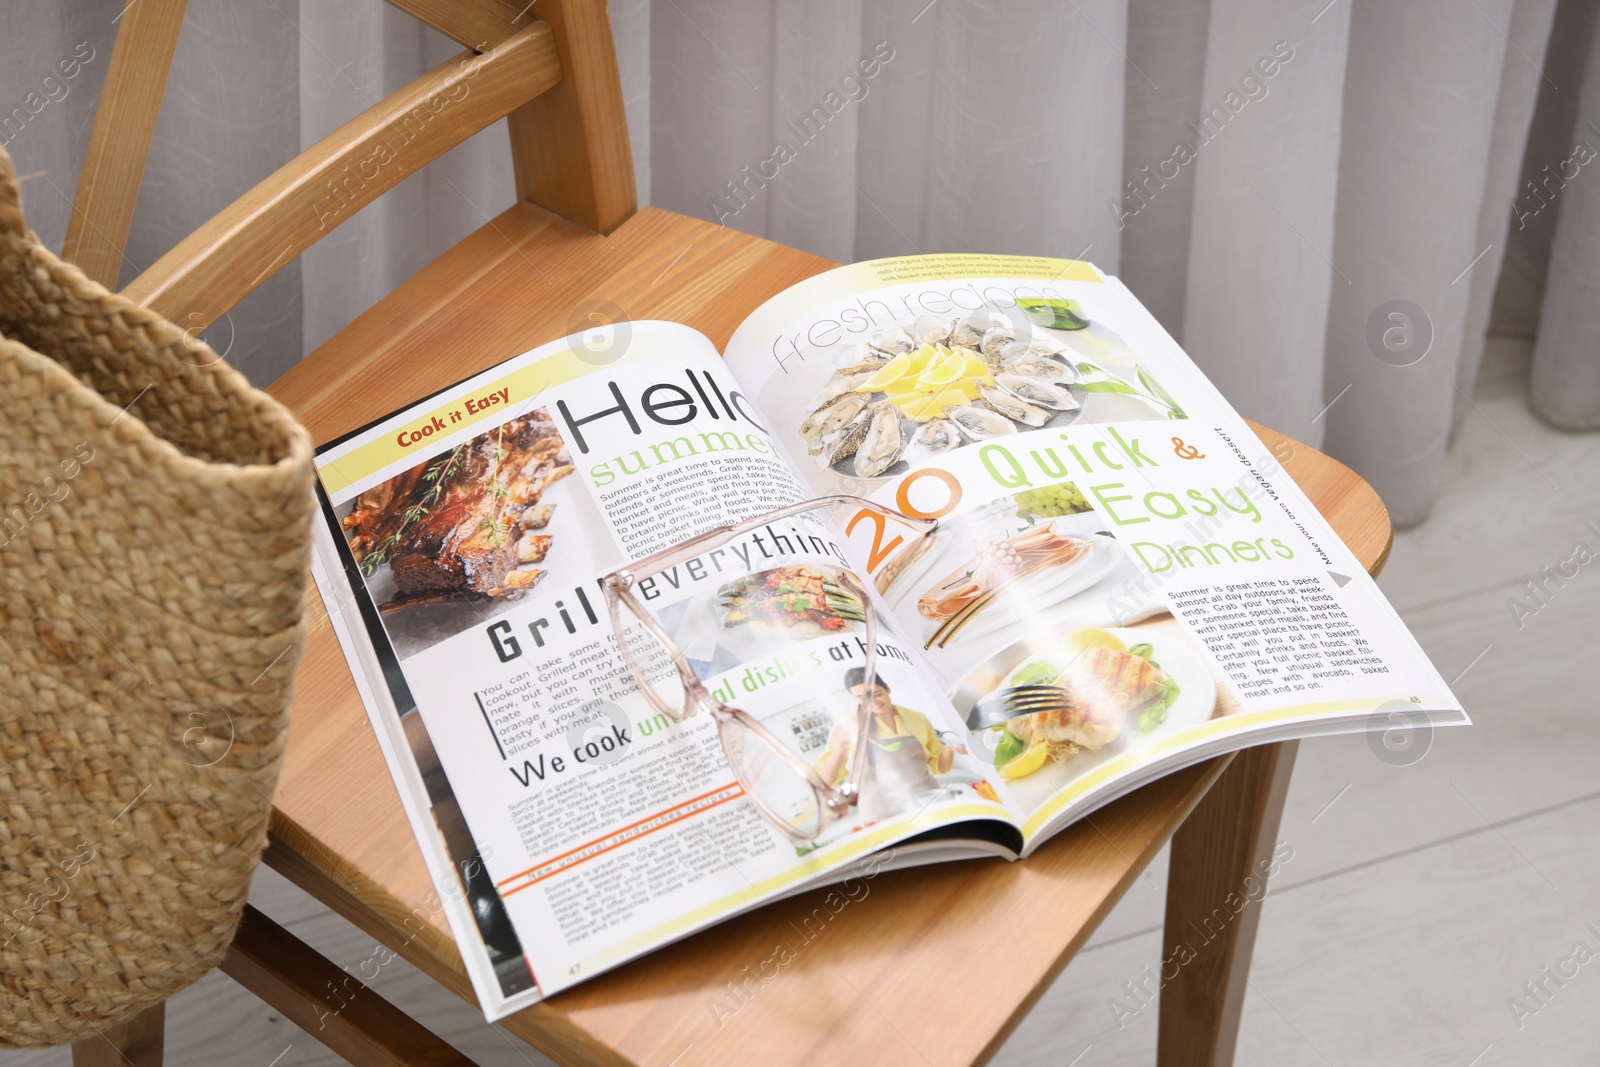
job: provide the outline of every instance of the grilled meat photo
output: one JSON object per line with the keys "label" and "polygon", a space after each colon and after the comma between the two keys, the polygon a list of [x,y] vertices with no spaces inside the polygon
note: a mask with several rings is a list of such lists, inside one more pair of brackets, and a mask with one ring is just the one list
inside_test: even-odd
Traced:
{"label": "grilled meat photo", "polygon": [[829,572],[815,567],[797,565],[778,567],[734,580],[719,590],[720,602],[726,613],[725,625],[731,627],[753,622],[789,628],[808,621],[831,631],[841,631],[849,624],[864,621],[865,606]]}
{"label": "grilled meat photo", "polygon": [[552,541],[548,534],[528,534],[529,529],[543,529],[550,520],[550,505],[538,503],[547,486],[573,472],[572,460],[547,412],[541,409],[489,431],[358,496],[342,527],[362,573],[369,576],[382,564],[388,563],[398,595],[385,609],[466,597],[513,598],[537,582],[544,572],[527,565],[543,559]]}

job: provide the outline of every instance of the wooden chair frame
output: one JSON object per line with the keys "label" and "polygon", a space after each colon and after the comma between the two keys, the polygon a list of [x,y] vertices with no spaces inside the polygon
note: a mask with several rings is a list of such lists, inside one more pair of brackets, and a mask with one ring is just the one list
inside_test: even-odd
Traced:
{"label": "wooden chair frame", "polygon": [[[318,432],[340,432],[356,409],[333,411],[343,374],[337,356],[376,360],[418,376],[419,350],[461,336],[463,309],[439,310],[472,279],[484,283],[483,308],[498,307],[535,246],[551,278],[538,328],[552,338],[571,305],[595,297],[635,301],[654,317],[696,316],[715,342],[761,298],[831,265],[810,255],[636,204],[618,70],[603,0],[389,0],[467,49],[355,117],[237,199],[129,283],[125,294],[187,325],[203,327],[400,179],[503,116],[508,121],[519,204],[406,283],[428,289],[429,308],[380,304],[272,388]],[[887,876],[873,894],[911,914],[926,904],[945,917],[941,940],[970,945],[995,894],[1017,889],[1034,916],[1045,893],[1066,894],[1041,917],[1029,972],[1012,980],[960,1057],[981,1062],[992,1053],[1164,842],[1172,840],[1164,948],[1171,954],[1173,933],[1199,924],[1272,854],[1296,745],[1258,747],[1170,775],[1097,812],[1012,872],[986,875],[928,869],[915,881]],[[65,242],[64,255],[107,286],[115,285],[186,0],[134,0],[124,9]],[[722,941],[692,939],[505,1020],[508,1029],[555,1056],[582,1063],[652,1062],[687,1032],[673,999],[679,988],[770,943],[760,911],[719,928]],[[250,908],[222,969],[347,1059],[362,1065],[463,1065],[466,1059]],[[1167,983],[1160,996],[1160,1063],[1217,1066],[1231,1062],[1259,908],[1248,908],[1217,938],[1217,945]],[[309,823],[317,801],[280,790],[267,862],[381,940],[398,929],[395,871],[380,884],[343,855],[328,855]],[[1387,554],[1389,527],[1380,502],[1356,475],[1312,450],[1257,426],[1273,450],[1288,444],[1286,466],[1374,574]],[[908,968],[912,985],[940,969],[925,938],[882,930],[861,908],[840,916],[838,937],[815,952],[816,968],[861,966],[883,981]],[[112,1033],[74,1047],[75,1064],[160,1064],[163,1014],[159,1006]],[[330,703],[310,729],[361,733],[341,661],[325,640],[308,654],[300,689]],[[439,923],[429,923],[396,951],[470,1000],[454,944]],[[524,341],[530,327],[480,323],[491,344],[465,359],[496,361],[496,346]],[[349,1007],[327,1021],[323,993],[331,981],[349,992]],[[877,938],[869,960],[840,960],[835,945]],[[371,405],[414,382],[401,374],[374,384]],[[359,749],[363,775],[382,775],[376,752]],[[290,766],[285,781],[316,782],[312,768]]]}

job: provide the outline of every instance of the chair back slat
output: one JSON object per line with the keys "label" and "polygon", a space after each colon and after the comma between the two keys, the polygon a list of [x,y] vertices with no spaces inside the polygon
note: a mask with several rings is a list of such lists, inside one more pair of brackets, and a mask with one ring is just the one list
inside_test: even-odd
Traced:
{"label": "chair back slat", "polygon": [[[518,196],[603,234],[611,232],[637,210],[632,161],[606,0],[388,0],[392,4],[470,48],[370,108],[269,176],[189,235],[127,286],[125,295],[187,325],[205,327],[348,217],[433,159],[504,116],[508,121]],[[110,288],[116,285],[140,184],[186,7],[186,0],[132,0],[123,11],[64,246],[64,257]]]}
{"label": "chair back slat", "polygon": [[535,16],[527,10],[527,2],[513,3],[508,0],[387,0],[391,5],[408,13],[459,43],[480,52],[528,26]]}
{"label": "chair back slat", "polygon": [[76,263],[87,276],[111,289],[116,287],[140,185],[188,0],[135,0],[124,8],[78,184],[63,246],[63,258]]}
{"label": "chair back slat", "polygon": [[517,109],[508,117],[518,197],[527,200],[607,235],[634,213],[637,205],[634,175],[615,50],[605,0],[533,0],[532,15],[551,25],[565,78],[553,90]]}
{"label": "chair back slat", "polygon": [[562,70],[551,28],[537,21],[479,56],[469,51],[452,58],[354,118],[255,186],[179,243],[127,287],[123,294],[169,318],[203,328],[339,224],[432,159],[561,82]]}

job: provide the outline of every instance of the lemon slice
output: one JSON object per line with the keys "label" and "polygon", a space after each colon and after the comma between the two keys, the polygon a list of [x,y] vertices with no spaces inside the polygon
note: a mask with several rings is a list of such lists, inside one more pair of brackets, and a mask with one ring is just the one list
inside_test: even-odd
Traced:
{"label": "lemon slice", "polygon": [[990,374],[987,364],[981,356],[969,350],[962,350],[965,367],[963,377],[969,378],[988,379]]}
{"label": "lemon slice", "polygon": [[868,393],[882,390],[903,378],[912,370],[912,360],[910,354],[901,354],[896,356],[887,364],[874,373],[869,379],[857,388],[858,392]]}
{"label": "lemon slice", "polygon": [[941,354],[941,349],[930,344],[925,344],[908,355],[908,375],[921,375]]}
{"label": "lemon slice", "polygon": [[897,380],[887,383],[882,389],[887,399],[896,402],[922,395],[927,395],[928,391],[921,388],[915,378],[909,377],[903,377]]}
{"label": "lemon slice", "polygon": [[962,357],[953,352],[948,351],[939,355],[917,379],[919,387],[936,390],[940,387],[952,384],[967,376],[967,363]]}
{"label": "lemon slice", "polygon": [[922,413],[933,394],[914,390],[909,392],[888,394],[887,399],[897,407],[902,415],[914,421],[922,421]]}
{"label": "lemon slice", "polygon": [[916,393],[897,405],[905,416],[915,422],[926,422],[940,415],[947,406],[966,404],[971,398],[961,388],[953,388],[939,391],[935,393]]}
{"label": "lemon slice", "polygon": [[998,765],[996,769],[1002,778],[1013,780],[1028,776],[1042,768],[1049,758],[1049,748],[1047,743],[1041,740],[1034,740],[1021,755],[1002,765]]}
{"label": "lemon slice", "polygon": [[1074,657],[1091,647],[1103,648],[1126,653],[1126,647],[1123,641],[1114,634],[1103,629],[1090,627],[1076,631],[1067,637],[1064,646],[1069,656]]}

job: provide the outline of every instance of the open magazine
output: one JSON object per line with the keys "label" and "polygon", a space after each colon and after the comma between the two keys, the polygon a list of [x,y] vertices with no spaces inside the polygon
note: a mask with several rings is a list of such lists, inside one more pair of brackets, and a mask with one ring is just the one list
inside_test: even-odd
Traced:
{"label": "open magazine", "polygon": [[1369,576],[1257,437],[1127,289],[1084,261],[973,255],[905,257],[846,266],[799,283],[753,312],[720,355],[706,336],[678,323],[639,320],[599,327],[517,356],[319,450],[325,523],[318,529],[315,575],[487,1016],[492,1020],[734,914],[822,884],[847,892],[864,871],[967,857],[1023,858],[1060,828],[1157,776],[1245,745],[1327,733],[1466,723],[1462,709]]}

